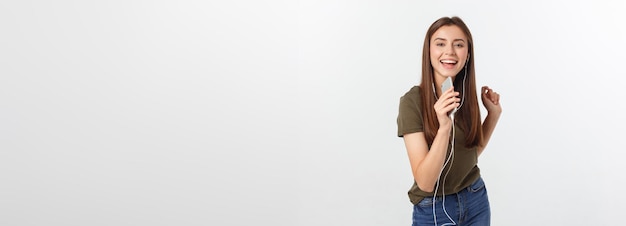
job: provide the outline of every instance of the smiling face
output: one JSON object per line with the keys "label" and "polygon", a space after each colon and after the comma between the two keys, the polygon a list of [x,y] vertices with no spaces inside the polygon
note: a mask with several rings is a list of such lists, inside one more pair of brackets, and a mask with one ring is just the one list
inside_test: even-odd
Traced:
{"label": "smiling face", "polygon": [[431,64],[434,70],[434,78],[438,85],[439,84],[448,77],[455,77],[463,68],[468,58],[468,41],[466,36],[462,30],[458,26],[452,25],[440,27],[432,36],[430,40],[430,58]]}

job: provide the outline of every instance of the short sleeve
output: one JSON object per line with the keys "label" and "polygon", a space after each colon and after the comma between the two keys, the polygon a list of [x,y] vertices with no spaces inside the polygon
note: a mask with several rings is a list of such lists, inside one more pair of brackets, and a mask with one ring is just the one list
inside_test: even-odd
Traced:
{"label": "short sleeve", "polygon": [[397,135],[398,137],[402,137],[406,134],[424,131],[423,123],[423,119],[421,111],[421,98],[418,86],[415,86],[408,92],[400,98],[399,109],[397,120],[397,124],[398,128]]}

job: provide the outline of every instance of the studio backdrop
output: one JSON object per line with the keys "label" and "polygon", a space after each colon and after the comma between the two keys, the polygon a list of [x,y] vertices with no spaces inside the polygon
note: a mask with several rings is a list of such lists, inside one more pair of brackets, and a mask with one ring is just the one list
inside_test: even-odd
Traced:
{"label": "studio backdrop", "polygon": [[399,97],[420,81],[422,45],[427,28],[442,16],[460,16],[473,33],[477,86],[487,85],[501,94],[502,117],[478,164],[490,195],[493,225],[623,225],[621,218],[626,167],[623,140],[624,64],[626,57],[625,3],[617,1],[320,1],[246,1],[242,2],[192,1],[5,1],[0,4],[0,178],[0,225],[372,225],[410,225],[412,207],[406,194],[413,181],[403,140],[396,136]]}

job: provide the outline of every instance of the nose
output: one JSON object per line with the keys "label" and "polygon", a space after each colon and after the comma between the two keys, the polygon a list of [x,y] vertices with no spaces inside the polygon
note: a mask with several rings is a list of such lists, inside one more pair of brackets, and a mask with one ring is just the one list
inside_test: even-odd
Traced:
{"label": "nose", "polygon": [[454,51],[453,45],[449,45],[445,48],[444,52],[445,51],[444,53],[447,55],[456,55],[456,53]]}

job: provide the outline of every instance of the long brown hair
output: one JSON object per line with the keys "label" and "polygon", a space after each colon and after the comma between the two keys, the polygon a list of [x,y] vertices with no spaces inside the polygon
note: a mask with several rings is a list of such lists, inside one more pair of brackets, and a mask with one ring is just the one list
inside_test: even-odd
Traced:
{"label": "long brown hair", "polygon": [[[447,26],[451,25],[459,27],[464,33],[468,40],[469,60],[464,68],[459,72],[455,78],[454,85],[456,91],[460,92],[461,97],[464,98],[464,102],[460,109],[456,112],[456,125],[465,132],[466,136],[465,144],[468,148],[483,144],[483,133],[481,123],[480,109],[478,103],[477,92],[475,78],[474,62],[475,56],[473,46],[473,40],[469,29],[463,21],[458,17],[442,17],[434,22],[427,31],[423,46],[422,63],[422,77],[420,86],[422,101],[423,116],[425,129],[425,136],[429,145],[432,144],[439,127],[437,117],[433,107],[436,101],[433,88],[434,80],[434,70],[431,64],[430,57],[430,41],[434,33],[443,26]],[[465,81],[465,90],[461,89]],[[463,79],[464,75],[468,78]]]}

